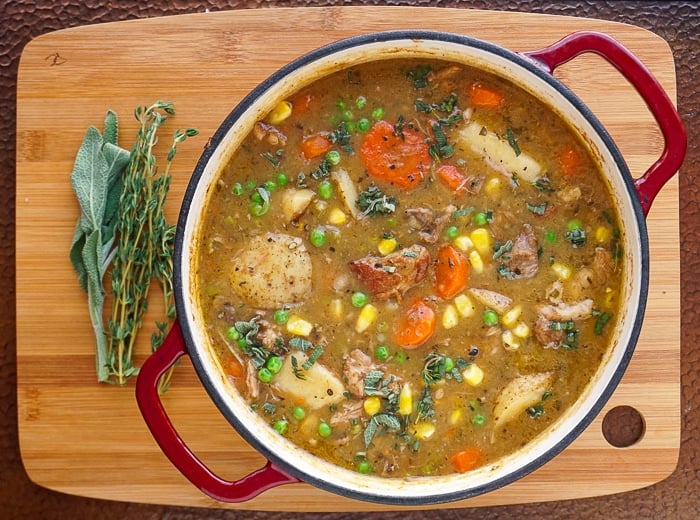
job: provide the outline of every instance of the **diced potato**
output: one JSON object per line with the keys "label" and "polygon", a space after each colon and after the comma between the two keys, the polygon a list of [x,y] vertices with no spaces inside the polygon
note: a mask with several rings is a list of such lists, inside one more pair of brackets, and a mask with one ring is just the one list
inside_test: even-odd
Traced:
{"label": "diced potato", "polygon": [[313,329],[313,324],[296,315],[289,316],[286,326],[287,330],[290,334],[307,337]]}
{"label": "diced potato", "polygon": [[287,304],[302,302],[312,291],[312,265],[310,256],[300,238],[280,233],[266,233],[250,238],[234,258],[231,263],[230,273],[231,287],[243,301],[255,308],[275,309]]}
{"label": "diced potato", "polygon": [[497,312],[502,315],[508,310],[512,303],[512,299],[494,291],[478,288],[472,288],[468,290],[472,296],[478,301],[484,305],[493,309]]}
{"label": "diced potato", "polygon": [[540,402],[544,394],[549,388],[553,379],[553,372],[544,372],[525,375],[517,377],[509,382],[501,391],[496,399],[493,411],[494,425],[496,429],[510,421],[525,411],[528,407],[533,406]]}
{"label": "diced potato", "polygon": [[445,308],[442,318],[442,324],[445,329],[450,329],[458,325],[459,319],[458,312],[454,304],[448,304]]}
{"label": "diced potato", "polygon": [[330,311],[332,316],[336,319],[341,319],[343,316],[343,303],[341,299],[333,299],[330,303]]}
{"label": "diced potato", "polygon": [[286,221],[290,222],[298,218],[305,212],[309,205],[316,195],[314,191],[309,189],[304,189],[290,188],[285,190],[281,194],[281,201],[280,206]]}
{"label": "diced potato", "polygon": [[482,369],[475,363],[471,363],[463,370],[462,375],[466,383],[473,387],[479,386],[482,382],[484,377],[484,373]]}
{"label": "diced potato", "polygon": [[505,330],[501,335],[503,347],[508,351],[515,351],[520,348],[520,344],[517,340],[512,330]]}
{"label": "diced potato", "polygon": [[457,310],[461,316],[466,318],[470,317],[474,315],[476,311],[476,307],[472,300],[465,294],[460,294],[453,299],[454,303]]}
{"label": "diced potato", "polygon": [[[273,381],[273,386],[291,400],[302,400],[309,409],[317,409],[338,403],[344,399],[345,388],[340,379],[332,372],[317,361],[307,370],[303,370],[302,366],[308,358],[305,353],[296,351],[286,356],[282,368]],[[292,357],[296,358],[297,368],[303,371],[304,379],[300,379],[295,375]]]}
{"label": "diced potato", "polygon": [[358,192],[355,184],[346,170],[339,168],[332,171],[330,175],[332,181],[336,184],[337,190],[347,210],[355,219],[359,219],[361,216],[361,211],[357,208],[356,203],[358,196]]}
{"label": "diced potato", "polygon": [[524,339],[530,336],[530,328],[527,324],[523,322],[518,322],[512,330],[514,335],[522,339]]}
{"label": "diced potato", "polygon": [[458,134],[458,139],[462,145],[469,148],[476,154],[481,155],[489,166],[510,177],[514,174],[520,179],[530,182],[534,182],[539,178],[542,171],[541,165],[533,158],[522,150],[518,156],[514,149],[507,140],[502,138],[494,132],[486,131],[482,124],[474,121],[465,126]]}

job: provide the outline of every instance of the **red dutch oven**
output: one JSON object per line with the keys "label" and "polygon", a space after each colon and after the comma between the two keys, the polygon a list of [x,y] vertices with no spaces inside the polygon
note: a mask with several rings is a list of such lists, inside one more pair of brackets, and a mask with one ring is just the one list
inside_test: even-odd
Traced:
{"label": "red dutch oven", "polygon": [[[160,447],[177,469],[203,492],[220,501],[237,502],[248,500],[271,487],[302,481],[343,496],[385,504],[416,505],[436,504],[472,497],[504,486],[537,469],[569,445],[592,421],[615,390],[634,351],[642,324],[648,289],[648,241],[645,218],[655,196],[680,167],[686,150],[686,136],[681,119],[661,86],[640,61],[613,38],[596,32],[577,32],[548,47],[533,52],[515,53],[491,43],[455,34],[425,31],[392,31],[364,35],[332,43],[301,57],[278,71],[247,95],[220,126],[200,159],[186,191],[177,226],[174,281],[178,319],[164,344],[144,363],[137,381],[136,394],[141,413]],[[463,474],[396,479],[360,474],[317,458],[276,433],[265,421],[253,412],[220,371],[205,334],[205,324],[193,293],[192,253],[200,247],[198,232],[205,200],[222,167],[252,126],[279,102],[317,78],[357,63],[393,57],[440,58],[475,66],[504,77],[547,104],[577,131],[598,159],[620,211],[625,255],[622,316],[604,361],[575,405],[550,427],[522,449],[487,466]],[[595,116],[568,88],[552,76],[553,69],[583,53],[595,53],[610,62],[639,91],[659,126],[666,144],[660,157],[640,178],[633,179],[617,147]],[[157,381],[182,355],[189,355],[200,380],[217,407],[243,438],[268,459],[268,464],[236,481],[228,481],[214,474],[192,453],[170,423],[157,391]]]}

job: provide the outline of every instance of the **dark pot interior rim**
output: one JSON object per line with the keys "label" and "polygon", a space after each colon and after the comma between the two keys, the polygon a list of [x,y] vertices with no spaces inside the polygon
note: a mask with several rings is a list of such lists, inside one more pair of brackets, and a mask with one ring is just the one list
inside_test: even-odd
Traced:
{"label": "dark pot interior rim", "polygon": [[[301,56],[278,70],[257,86],[236,105],[213,135],[198,162],[186,189],[177,224],[174,252],[174,289],[177,313],[188,352],[196,372],[210,397],[220,411],[246,441],[265,457],[289,474],[307,483],[327,491],[354,499],[390,505],[418,505],[437,504],[466,499],[492,491],[518,480],[540,467],[560,453],[586,429],[602,409],[617,387],[630,361],[640,333],[648,292],[649,260],[646,222],[631,174],[620,152],[611,137],[597,118],[583,102],[566,86],[531,60],[498,45],[471,37],[445,32],[417,30],[401,30],[370,33],[333,42]],[[427,40],[461,45],[478,49],[508,60],[551,86],[583,116],[604,142],[621,176],[632,204],[635,221],[626,225],[635,225],[640,236],[641,270],[639,301],[628,344],[609,382],[580,422],[542,455],[503,477],[486,482],[482,485],[451,493],[441,493],[438,487],[434,495],[402,496],[399,487],[394,495],[376,494],[370,489],[357,491],[330,483],[321,475],[309,474],[298,469],[266,446],[226,404],[207,377],[202,356],[192,336],[185,302],[188,288],[183,286],[181,271],[189,267],[181,263],[185,243],[185,230],[193,198],[204,171],[215,150],[245,111],[274,85],[298,68],[318,60],[351,48],[379,42],[392,42],[402,40]]]}

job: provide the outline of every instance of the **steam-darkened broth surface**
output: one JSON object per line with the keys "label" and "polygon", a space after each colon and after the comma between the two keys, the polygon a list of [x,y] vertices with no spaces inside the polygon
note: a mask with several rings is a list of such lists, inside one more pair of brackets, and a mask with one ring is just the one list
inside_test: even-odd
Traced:
{"label": "steam-darkened broth surface", "polygon": [[439,61],[389,60],[357,66],[322,79],[281,103],[251,133],[222,172],[207,202],[196,259],[197,291],[210,338],[228,378],[269,425],[298,445],[341,466],[386,477],[464,472],[488,463],[523,446],[573,404],[601,362],[617,319],[621,274],[618,214],[597,166],[569,128],[542,103],[499,78],[465,66]]}

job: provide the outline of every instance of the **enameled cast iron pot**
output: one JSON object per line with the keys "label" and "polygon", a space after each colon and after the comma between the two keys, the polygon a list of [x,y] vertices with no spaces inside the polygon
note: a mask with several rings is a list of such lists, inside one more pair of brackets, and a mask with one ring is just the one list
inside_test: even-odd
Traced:
{"label": "enameled cast iron pot", "polygon": [[[343,496],[385,504],[424,505],[463,499],[497,489],[520,478],[544,464],[571,443],[593,420],[617,386],[633,353],[641,326],[647,297],[649,257],[645,217],[656,194],[680,167],[686,150],[686,134],[675,108],[657,81],[631,53],[607,35],[590,32],[577,32],[542,50],[518,54],[487,42],[454,34],[422,31],[399,31],[368,34],[333,43],[300,58],[275,73],[244,98],[215,133],[197,165],[186,192],[178,223],[175,248],[175,292],[178,320],[164,344],[143,365],[136,386],[138,405],[156,441],[178,470],[205,493],[221,501],[235,502],[247,500],[276,485],[303,481]],[[625,258],[622,316],[606,358],[578,402],[558,421],[520,451],[470,473],[434,477],[391,479],[361,474],[325,462],[287,441],[254,413],[223,375],[207,343],[204,320],[193,296],[192,259],[200,245],[198,231],[207,194],[216,181],[221,167],[257,121],[293,92],[322,76],[360,62],[397,57],[442,58],[482,68],[512,81],[545,102],[581,134],[601,164],[622,215]],[[556,67],[585,52],[597,53],[611,63],[633,84],[650,109],[666,142],[662,155],[640,178],[634,180],[614,142],[590,110],[565,86],[551,75]],[[189,355],[201,381],[220,411],[244,439],[269,459],[267,465],[237,481],[227,481],[213,474],[187,447],[169,421],[156,390],[158,378],[183,355]]]}

